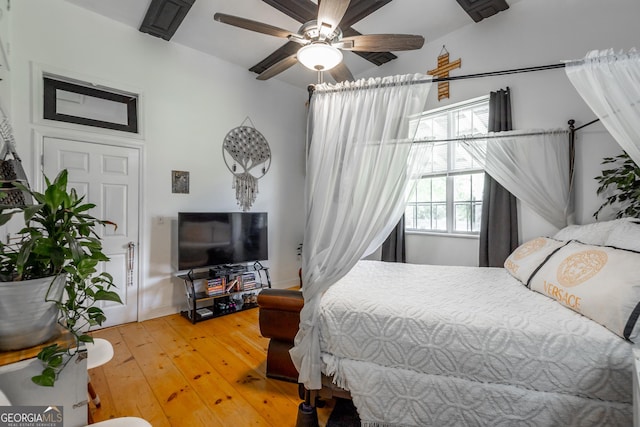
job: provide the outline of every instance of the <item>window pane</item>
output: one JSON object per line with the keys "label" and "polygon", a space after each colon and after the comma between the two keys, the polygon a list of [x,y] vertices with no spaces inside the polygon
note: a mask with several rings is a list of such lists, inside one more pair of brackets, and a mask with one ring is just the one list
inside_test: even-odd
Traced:
{"label": "window pane", "polygon": [[471,221],[471,208],[469,203],[456,203],[454,206],[455,211],[455,215],[454,230],[459,231],[466,232],[470,231]]}
{"label": "window pane", "polygon": [[476,173],[471,175],[472,179],[472,196],[471,200],[478,201],[483,201],[484,183],[484,173]]}
{"label": "window pane", "polygon": [[476,232],[480,232],[481,223],[482,203],[483,202],[474,202],[472,205],[473,210],[472,225],[472,230],[470,231]]}
{"label": "window pane", "polygon": [[454,155],[452,168],[455,170],[462,170],[474,168],[478,167],[478,166],[471,155],[464,147],[464,143],[460,142],[453,142],[453,155]]}
{"label": "window pane", "polygon": [[419,140],[432,139],[432,135],[433,119],[431,118],[421,118],[418,124],[416,133],[415,138]]}
{"label": "window pane", "polygon": [[468,135],[472,133],[472,115],[470,109],[463,109],[454,113],[453,116],[454,123],[453,126],[454,132],[454,136]]}
{"label": "window pane", "polygon": [[449,121],[448,114],[444,113],[433,117],[432,137],[436,139],[446,139],[448,135],[448,127]]}
{"label": "window pane", "polygon": [[407,203],[412,203],[416,202],[417,187],[419,182],[419,180],[418,180],[411,190],[411,191],[408,197]]}
{"label": "window pane", "polygon": [[488,103],[473,107],[472,112],[472,117],[473,121],[472,128],[472,134],[484,134],[488,132],[488,124],[489,108]]}
{"label": "window pane", "polygon": [[428,178],[424,178],[417,181],[416,189],[417,195],[416,202],[431,202],[431,183],[432,179]]}
{"label": "window pane", "polygon": [[453,177],[454,185],[454,201],[471,201],[471,175],[459,175]]}
{"label": "window pane", "polygon": [[[486,153],[486,144],[487,144],[486,140],[473,140],[471,143],[476,147],[478,151],[482,153]],[[471,164],[470,168],[475,169],[484,169],[484,159],[481,161],[476,160],[475,158],[470,155],[471,159]],[[459,148],[466,151],[463,145]]]}
{"label": "window pane", "polygon": [[447,231],[447,214],[446,203],[433,203],[433,230]]}
{"label": "window pane", "polygon": [[[483,162],[476,162],[466,149],[464,143],[450,140],[462,135],[475,135],[487,133],[488,119],[488,100],[484,100],[428,114],[410,123],[416,130],[416,138],[424,140],[449,140],[445,142],[433,142],[431,148],[431,157],[422,170],[423,178],[418,181],[416,188],[411,194],[411,199],[407,206],[407,228],[420,229],[430,231],[440,231],[477,232],[480,227],[481,212],[484,181]],[[472,143],[481,145],[481,150],[486,148],[486,141],[479,140]]]}
{"label": "window pane", "polygon": [[432,184],[432,201],[437,202],[441,202],[446,203],[447,198],[446,193],[447,195],[447,179],[448,178],[444,177],[431,178]]}
{"label": "window pane", "polygon": [[425,205],[417,205],[416,218],[417,229],[430,230],[431,228],[431,207],[430,203]]}
{"label": "window pane", "polygon": [[405,228],[410,229],[416,229],[416,224],[415,205],[409,205],[406,207],[405,214]]}
{"label": "window pane", "polygon": [[431,171],[436,172],[443,172],[447,171],[448,167],[448,147],[447,143],[439,143],[434,145],[433,149],[432,160],[432,164]]}

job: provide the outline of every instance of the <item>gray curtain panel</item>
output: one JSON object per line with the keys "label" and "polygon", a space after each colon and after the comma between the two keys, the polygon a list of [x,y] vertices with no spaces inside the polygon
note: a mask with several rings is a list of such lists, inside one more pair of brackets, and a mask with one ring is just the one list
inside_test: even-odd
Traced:
{"label": "gray curtain panel", "polygon": [[403,215],[396,227],[382,245],[381,250],[381,260],[388,262],[397,262],[406,263],[405,230],[405,217]]}
{"label": "gray curtain panel", "polygon": [[[516,198],[489,175],[485,174],[484,188],[479,245],[479,267],[502,267],[507,257],[518,245],[518,227]],[[489,122],[488,131],[493,132],[512,130],[511,105],[509,88],[490,93],[489,112]]]}

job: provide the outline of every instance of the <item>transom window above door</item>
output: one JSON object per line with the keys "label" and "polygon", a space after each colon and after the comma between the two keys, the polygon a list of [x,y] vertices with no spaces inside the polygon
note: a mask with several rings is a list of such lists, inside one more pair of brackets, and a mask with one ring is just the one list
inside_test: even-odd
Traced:
{"label": "transom window above door", "polygon": [[86,83],[68,80],[44,74],[43,79],[44,102],[43,109],[43,118],[50,120],[133,133],[138,133],[138,95],[96,86]]}
{"label": "transom window above door", "polygon": [[[405,214],[405,227],[407,231],[413,231],[458,234],[478,234],[480,230],[484,176],[484,170],[465,149],[459,137],[487,133],[488,125],[489,97],[482,97],[444,108],[425,112],[413,123],[416,142],[429,144],[430,155],[421,170],[420,177],[407,202]],[[474,141],[475,144],[487,142]]]}

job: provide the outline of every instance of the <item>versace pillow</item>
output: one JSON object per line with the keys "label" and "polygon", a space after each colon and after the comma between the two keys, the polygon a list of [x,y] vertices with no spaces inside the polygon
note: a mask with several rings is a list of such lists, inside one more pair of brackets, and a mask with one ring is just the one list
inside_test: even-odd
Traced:
{"label": "versace pillow", "polygon": [[636,325],[640,311],[640,253],[603,246],[586,245],[579,242],[572,241],[555,252],[532,276],[529,283],[531,289],[557,300],[561,304],[597,322],[620,336],[633,342],[637,342],[639,331]]}
{"label": "versace pillow", "polygon": [[559,248],[567,243],[550,238],[544,237],[539,237],[521,245],[513,251],[505,261],[504,266],[509,273],[524,284],[526,284],[534,271],[545,261],[547,257]]}

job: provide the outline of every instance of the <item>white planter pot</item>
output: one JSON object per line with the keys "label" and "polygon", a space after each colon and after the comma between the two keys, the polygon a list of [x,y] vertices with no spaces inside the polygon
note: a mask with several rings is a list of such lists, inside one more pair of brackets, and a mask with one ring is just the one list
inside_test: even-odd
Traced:
{"label": "white planter pot", "polygon": [[58,309],[54,303],[45,301],[50,285],[49,299],[59,300],[64,288],[65,276],[61,275],[55,278],[51,277],[15,282],[0,282],[0,351],[15,350],[27,348],[43,343],[55,337],[60,332],[57,323]]}

